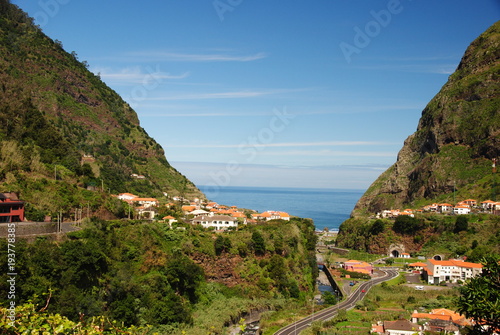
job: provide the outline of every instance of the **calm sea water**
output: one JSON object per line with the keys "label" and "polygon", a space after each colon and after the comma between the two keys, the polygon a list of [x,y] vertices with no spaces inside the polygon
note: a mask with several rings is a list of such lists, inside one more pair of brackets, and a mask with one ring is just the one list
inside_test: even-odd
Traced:
{"label": "calm sea water", "polygon": [[319,189],[289,188],[242,187],[231,186],[219,188],[216,193],[203,186],[198,187],[207,194],[211,200],[221,204],[230,206],[234,205],[240,208],[252,209],[260,212],[268,210],[284,211],[294,216],[313,219],[317,230],[321,230],[327,226],[330,230],[338,229],[341,223],[348,218],[357,201],[365,191],[363,190]]}

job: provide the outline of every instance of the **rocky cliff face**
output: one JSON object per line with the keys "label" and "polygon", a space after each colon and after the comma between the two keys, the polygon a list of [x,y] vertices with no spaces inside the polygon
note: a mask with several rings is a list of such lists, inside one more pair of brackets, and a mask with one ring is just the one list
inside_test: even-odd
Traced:
{"label": "rocky cliff face", "polygon": [[396,208],[424,199],[442,198],[455,191],[462,196],[476,197],[482,199],[491,197],[494,192],[492,188],[494,184],[491,167],[492,158],[498,158],[500,151],[500,21],[493,25],[469,46],[455,72],[450,76],[448,81],[424,109],[416,132],[408,137],[398,155],[397,161],[374,182],[358,202],[353,212],[353,216],[366,212],[374,213],[383,209]]}

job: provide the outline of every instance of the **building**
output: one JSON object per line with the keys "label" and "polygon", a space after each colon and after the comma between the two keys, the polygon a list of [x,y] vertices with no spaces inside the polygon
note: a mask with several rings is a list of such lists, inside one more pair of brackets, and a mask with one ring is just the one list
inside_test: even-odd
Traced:
{"label": "building", "polygon": [[237,219],[229,216],[223,215],[214,215],[212,216],[201,216],[195,217],[192,221],[193,224],[201,225],[205,228],[215,228],[215,230],[226,230],[231,227],[235,228],[238,227],[238,223]]}
{"label": "building", "polygon": [[290,221],[290,216],[289,214],[285,212],[273,211],[268,211],[258,214],[253,214],[251,215],[253,219],[258,220],[264,221],[276,220],[280,219],[283,220]]}
{"label": "building", "polygon": [[497,202],[495,202],[491,200],[487,200],[482,202],[481,201],[481,206],[483,210],[487,210],[490,211],[495,208],[494,207],[496,203]]}
{"label": "building", "polygon": [[129,203],[133,200],[132,199],[138,198],[138,196],[130,193],[122,193],[117,196],[118,199],[125,201]]}
{"label": "building", "polygon": [[416,324],[411,322],[407,320],[401,319],[402,320],[390,321],[384,321],[372,326],[372,333],[380,334],[395,335],[414,335],[416,334],[421,335],[423,334],[421,325]]}
{"label": "building", "polygon": [[463,200],[463,204],[464,203],[470,206],[470,207],[474,207],[477,206],[477,201],[474,199],[465,199],[467,200]]}
{"label": "building", "polygon": [[460,328],[465,326],[470,325],[470,321],[463,316],[453,311],[446,309],[434,309],[429,313],[419,313],[416,311],[412,312],[411,320],[414,324],[419,322],[424,323],[424,331],[436,332],[437,333],[453,334],[457,335],[460,334]]}
{"label": "building", "polygon": [[18,199],[17,194],[13,193],[0,193],[0,223],[21,222],[25,220],[24,211],[24,206],[25,202]]}
{"label": "building", "polygon": [[459,280],[464,281],[481,273],[482,264],[467,262],[460,260],[452,260],[442,261],[431,259],[427,259],[426,268],[424,268],[424,278],[427,278],[428,284],[438,284],[442,282],[450,282],[455,283]]}
{"label": "building", "polygon": [[439,203],[438,206],[437,211],[441,213],[448,213],[452,211],[453,207],[454,206],[448,203]]}
{"label": "building", "polygon": [[470,213],[470,207],[467,205],[458,205],[454,207],[453,208],[453,213],[457,215],[465,215]]}
{"label": "building", "polygon": [[348,271],[350,271],[362,273],[371,275],[373,272],[373,266],[370,264],[366,262],[355,260],[351,260],[344,262],[344,269]]}
{"label": "building", "polygon": [[420,262],[415,262],[417,263],[412,263],[408,264],[408,267],[413,270],[416,271],[422,271],[427,265],[426,263]]}
{"label": "building", "polygon": [[178,222],[178,221],[175,217],[168,215],[170,216],[166,216],[161,219],[168,223],[170,227],[171,227],[173,223]]}
{"label": "building", "polygon": [[131,200],[131,202],[136,203],[137,203],[145,208],[156,207],[159,205],[159,201],[155,198],[142,198],[136,197]]}

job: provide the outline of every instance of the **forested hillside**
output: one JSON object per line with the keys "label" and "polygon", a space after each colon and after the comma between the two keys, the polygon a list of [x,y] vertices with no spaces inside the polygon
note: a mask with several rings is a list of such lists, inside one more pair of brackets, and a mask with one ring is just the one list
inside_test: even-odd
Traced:
{"label": "forested hillside", "polygon": [[[5,0],[0,1],[0,189],[18,192],[23,200],[29,201],[32,211],[28,210],[28,219],[33,214],[34,218],[89,203],[95,211],[107,201],[105,195],[88,192],[87,188],[107,193],[130,192],[145,196],[163,196],[163,193],[202,196],[201,192],[188,180],[168,163],[163,149],[140,125],[136,114],[121,97],[87,69],[87,62],[79,60],[76,52],[69,53],[64,50],[62,42],[50,40],[21,9]],[[134,178],[133,174],[145,176],[145,180]]]}
{"label": "forested hillside", "polygon": [[[95,316],[103,316],[126,326],[153,326],[157,331],[178,333],[183,330],[190,334],[220,333],[223,327],[233,321],[237,322],[243,313],[252,310],[280,309],[292,301],[304,301],[310,298],[318,272],[315,255],[316,238],[312,221],[303,219],[293,219],[289,222],[279,220],[272,223],[243,227],[239,230],[220,234],[194,226],[184,229],[171,229],[163,223],[146,224],[130,221],[93,221],[87,229],[70,234],[65,242],[56,243],[40,238],[32,245],[17,240],[16,249],[17,274],[16,302],[19,307],[31,300],[39,309],[48,304],[44,312],[57,313],[77,322],[83,316],[88,323]],[[0,299],[2,306],[6,306],[9,286],[5,271],[0,277]],[[7,268],[6,241],[2,239],[0,243],[0,267]]]}

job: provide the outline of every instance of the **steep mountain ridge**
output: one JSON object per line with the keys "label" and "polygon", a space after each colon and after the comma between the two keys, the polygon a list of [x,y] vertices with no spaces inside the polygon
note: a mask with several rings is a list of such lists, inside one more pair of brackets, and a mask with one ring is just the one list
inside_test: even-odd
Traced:
{"label": "steep mountain ridge", "polygon": [[352,216],[378,212],[384,209],[396,208],[417,203],[422,200],[443,199],[451,199],[453,193],[458,196],[484,198],[495,197],[494,178],[491,172],[492,159],[498,158],[500,150],[500,21],[494,24],[474,41],[469,46],[456,70],[439,92],[429,103],[423,111],[416,132],[408,137],[398,155],[397,161],[372,184],[355,206]]}
{"label": "steep mountain ridge", "polygon": [[[83,189],[89,186],[110,192],[131,192],[145,196],[161,196],[165,193],[203,197],[202,193],[188,180],[167,162],[163,148],[141,127],[136,113],[121,97],[87,69],[88,63],[79,61],[75,52],[70,54],[63,50],[62,42],[50,40],[21,9],[5,0],[0,0],[0,144],[1,148],[0,185],[2,189],[20,192],[22,197],[36,205],[43,192],[60,192],[63,183]],[[132,175],[144,175],[144,179],[137,179]]]}

